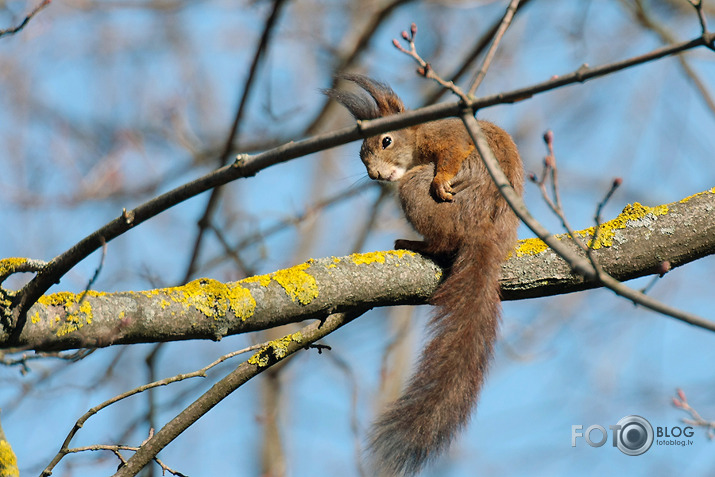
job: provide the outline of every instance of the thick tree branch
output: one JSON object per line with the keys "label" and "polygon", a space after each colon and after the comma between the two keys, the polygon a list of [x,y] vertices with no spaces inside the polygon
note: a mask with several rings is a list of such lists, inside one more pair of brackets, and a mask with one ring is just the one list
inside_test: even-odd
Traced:
{"label": "thick tree branch", "polygon": [[[25,325],[27,311],[46,291],[74,266],[98,248],[137,225],[180,203],[201,193],[239,178],[252,176],[261,170],[274,165],[362,138],[433,120],[460,115],[464,106],[459,103],[444,103],[423,108],[398,115],[363,122],[355,126],[286,144],[254,156],[242,155],[231,165],[225,166],[191,182],[178,187],[131,210],[126,210],[118,217],[81,240],[67,251],[51,260],[45,268],[21,290],[12,310],[13,340],[18,339]],[[567,85],[585,81],[702,46],[708,46],[715,41],[715,33],[710,33],[689,41],[667,46],[637,57],[595,68],[583,66],[573,73],[555,78],[532,86],[473,100],[466,105],[475,110],[499,104],[516,102],[540,93]]]}
{"label": "thick tree branch", "polygon": [[[597,240],[593,245],[593,255],[604,271],[617,280],[623,281],[651,274],[661,273],[661,264],[668,260],[673,268],[715,253],[715,217],[712,213],[715,202],[715,187],[674,203],[651,207],[637,203],[626,206],[621,214],[600,226]],[[597,282],[585,279],[574,270],[540,239],[520,240],[515,256],[504,264],[502,272],[502,293],[505,300],[554,295],[598,287]],[[585,258],[583,253],[566,233],[554,236],[565,246]],[[575,233],[590,244],[594,231],[592,227]]]}
{"label": "thick tree branch", "polygon": [[[291,268],[226,284],[210,279],[198,279],[183,286],[135,292],[105,293],[90,291],[78,307],[79,294],[62,292],[42,297],[29,311],[27,324],[20,337],[19,346],[35,349],[65,349],[81,347],[101,347],[117,344],[170,341],[192,339],[220,339],[224,336],[265,329],[362,307],[425,303],[438,284],[442,271],[436,264],[408,251],[389,251],[312,260]],[[9,335],[3,332],[0,336],[0,348],[9,346]]]}
{"label": "thick tree branch", "polygon": [[[55,350],[145,342],[156,342],[192,339],[220,339],[224,336],[254,331],[359,308],[407,304],[425,304],[437,287],[444,270],[427,258],[405,251],[388,251],[312,260],[289,269],[226,284],[210,279],[200,279],[183,286],[138,292],[104,293],[90,292],[78,306],[80,294],[63,292],[43,297],[30,309],[28,323],[20,336],[19,347],[37,350]],[[715,253],[715,192],[715,188],[676,202],[652,208],[638,204],[628,205],[619,216],[601,225],[593,254],[605,272],[616,279],[623,280],[659,273],[661,262],[668,261],[673,268]],[[505,301],[566,293],[602,286],[594,279],[586,279],[538,239],[521,240],[502,272],[502,293]],[[574,254],[587,261],[585,255],[566,234],[554,238]],[[0,347],[11,346],[8,334],[0,334]],[[591,228],[576,233],[588,241],[593,233]]]}

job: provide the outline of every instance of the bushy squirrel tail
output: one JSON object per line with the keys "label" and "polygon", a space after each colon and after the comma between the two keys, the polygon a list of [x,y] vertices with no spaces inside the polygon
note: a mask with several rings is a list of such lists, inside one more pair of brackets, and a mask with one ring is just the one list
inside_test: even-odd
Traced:
{"label": "bushy squirrel tail", "polygon": [[499,277],[502,263],[506,257],[506,252],[493,228],[494,224],[484,224],[485,228],[461,246],[449,275],[431,299],[437,310],[430,322],[431,339],[421,356],[416,373],[411,378],[402,396],[387,409],[373,426],[369,445],[374,469],[386,475],[410,475],[419,471],[422,466],[445,450],[460,430],[467,424],[478,397],[493,351],[500,315]]}

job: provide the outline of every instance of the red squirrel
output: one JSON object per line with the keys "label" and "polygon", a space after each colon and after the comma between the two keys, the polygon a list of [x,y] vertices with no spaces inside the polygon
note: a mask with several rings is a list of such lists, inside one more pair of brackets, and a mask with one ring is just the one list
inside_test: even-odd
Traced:
{"label": "red squirrel", "polygon": [[[449,259],[452,264],[448,275],[430,300],[437,310],[430,322],[431,340],[423,351],[416,370],[403,393],[374,424],[369,439],[370,455],[376,470],[388,475],[410,475],[419,471],[427,462],[446,450],[457,434],[467,424],[478,397],[494,347],[500,315],[499,281],[501,266],[515,245],[518,220],[493,183],[461,120],[452,118],[434,121],[365,139],[359,154],[372,179],[397,182],[401,205],[408,222],[424,237],[423,241],[397,240],[394,247]],[[406,107],[389,86],[362,75],[348,74],[341,77],[361,87],[369,96],[338,90],[329,90],[325,93],[345,106],[357,120],[366,120],[401,113]],[[515,144],[506,132],[492,123],[479,121],[490,146],[511,184],[520,195],[523,190],[523,166]]]}

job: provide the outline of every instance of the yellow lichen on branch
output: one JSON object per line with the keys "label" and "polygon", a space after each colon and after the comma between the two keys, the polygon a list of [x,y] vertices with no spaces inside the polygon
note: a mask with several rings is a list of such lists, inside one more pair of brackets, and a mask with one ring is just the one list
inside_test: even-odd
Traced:
{"label": "yellow lichen on branch", "polygon": [[[311,304],[318,297],[320,289],[315,274],[311,272],[311,267],[319,267],[313,271],[331,270],[341,264],[341,259],[333,258],[328,261],[309,260],[301,264],[271,273],[247,278],[238,282],[225,283],[209,278],[201,278],[180,286],[133,292],[123,292],[126,298],[147,298],[164,312],[174,316],[183,312],[197,312],[212,320],[221,321],[232,315],[244,322],[255,314],[257,306],[255,294],[257,287],[279,287],[293,303],[303,306]],[[59,337],[75,332],[93,323],[93,308],[99,306],[97,298],[106,296],[110,300],[123,299],[110,294],[90,290],[86,293],[61,292],[41,297],[37,304],[42,306],[34,308],[27,319],[32,324],[40,324],[43,319],[53,334]],[[349,261],[357,265],[384,264],[389,256],[398,259],[414,253],[404,250],[351,254]],[[129,316],[138,316],[133,311],[122,310],[114,315],[121,321]],[[141,299],[136,306],[146,307]]]}
{"label": "yellow lichen on branch", "polygon": [[279,339],[271,341],[249,358],[247,363],[262,367],[268,366],[273,361],[284,357],[288,352],[288,346],[293,342],[302,343],[303,337],[299,331]]}
{"label": "yellow lichen on branch", "polygon": [[[636,202],[632,204],[628,204],[617,217],[600,225],[595,242],[593,236],[596,231],[596,226],[574,232],[578,236],[588,238],[587,246],[595,250],[605,247],[613,246],[617,230],[635,226],[647,226],[659,216],[667,214],[669,210],[669,205],[662,205],[649,207]],[[517,257],[528,255],[536,255],[546,250],[548,246],[539,238],[531,238],[519,241],[515,251]],[[559,240],[570,239],[570,234],[559,234],[554,236]]]}
{"label": "yellow lichen on branch", "polygon": [[350,257],[353,263],[358,265],[376,263],[384,264],[387,256],[393,256],[399,259],[406,255],[414,255],[414,252],[406,250],[392,250],[388,251],[379,251],[366,253],[352,254]]}
{"label": "yellow lichen on branch", "polygon": [[235,316],[243,321],[252,316],[256,307],[256,302],[249,290],[237,284],[231,284],[229,287],[229,305]]}
{"label": "yellow lichen on branch", "polygon": [[668,212],[668,205],[663,205],[652,207],[644,206],[638,202],[627,205],[617,217],[603,224],[599,227],[598,234],[594,242],[593,236],[595,232],[595,227],[591,227],[577,233],[583,237],[591,237],[587,245],[595,250],[605,247],[609,247],[613,245],[613,241],[617,230],[625,228],[645,219],[655,218]]}
{"label": "yellow lichen on branch", "polygon": [[4,438],[0,438],[0,477],[19,477],[19,471],[16,457],[9,443]]}
{"label": "yellow lichen on branch", "polygon": [[271,274],[266,274],[262,275],[258,275],[246,278],[240,281],[240,283],[257,283],[264,287],[268,286],[271,281]]}
{"label": "yellow lichen on branch", "polygon": [[0,259],[0,277],[7,276],[15,272],[28,262],[28,258],[16,257],[9,257],[11,258]]}
{"label": "yellow lichen on branch", "polygon": [[253,276],[240,281],[239,283],[249,284],[256,283],[263,287],[268,287],[273,280],[280,285],[290,299],[303,305],[307,305],[317,297],[319,292],[317,280],[307,271],[315,262],[311,259],[304,263],[269,274]]}
{"label": "yellow lichen on branch", "polygon": [[[95,298],[107,295],[104,293],[90,290],[85,293],[78,294],[67,292],[60,292],[40,297],[38,303],[46,307],[61,307],[64,313],[60,315],[56,315],[52,324],[56,326],[55,334],[59,337],[75,331],[87,325],[91,325],[93,320],[92,306],[90,302],[87,298],[91,297]],[[39,312],[36,312],[30,316],[31,323],[36,323],[40,320]]]}
{"label": "yellow lichen on branch", "polygon": [[288,269],[278,271],[272,274],[272,278],[281,285],[293,302],[297,301],[303,305],[307,305],[318,296],[318,284],[314,277],[305,271],[312,264],[312,260]]}
{"label": "yellow lichen on branch", "polygon": [[244,321],[253,315],[256,306],[256,302],[249,290],[237,283],[225,284],[216,280],[207,278],[201,278],[188,283],[182,286],[142,292],[149,296],[161,294],[166,297],[161,300],[160,305],[163,309],[170,306],[171,302],[182,304],[186,309],[192,307],[207,317],[217,320],[224,318],[230,310],[236,317]]}

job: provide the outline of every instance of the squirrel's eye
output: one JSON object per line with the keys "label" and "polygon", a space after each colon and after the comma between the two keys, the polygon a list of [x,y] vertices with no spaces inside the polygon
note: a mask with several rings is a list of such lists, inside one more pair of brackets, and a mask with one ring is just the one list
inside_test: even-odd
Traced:
{"label": "squirrel's eye", "polygon": [[382,148],[385,149],[391,145],[392,143],[392,138],[389,136],[385,136],[382,140]]}

